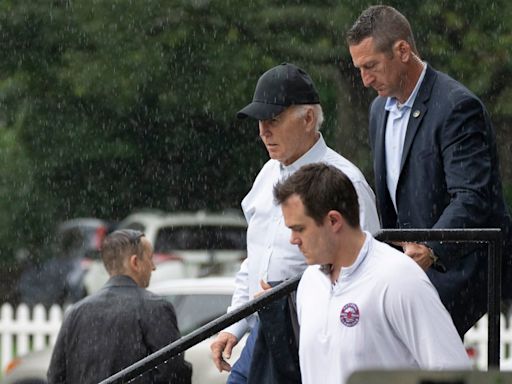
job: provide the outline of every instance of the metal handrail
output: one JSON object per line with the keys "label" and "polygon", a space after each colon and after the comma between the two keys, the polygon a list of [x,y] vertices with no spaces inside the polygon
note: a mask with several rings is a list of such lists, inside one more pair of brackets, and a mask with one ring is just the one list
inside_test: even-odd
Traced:
{"label": "metal handrail", "polygon": [[300,274],[288,280],[287,280],[242,306],[206,324],[198,329],[186,335],[135,363],[104,380],[99,384],[127,383],[130,380],[162,363],[231,325],[243,319],[274,301],[296,290],[302,274]]}
{"label": "metal handrail", "polygon": [[[387,229],[379,231],[375,236],[377,240],[389,242],[394,241],[420,242],[431,241],[454,242],[485,242],[489,244],[488,253],[488,307],[489,317],[488,340],[488,367],[499,368],[500,324],[501,278],[501,229]],[[241,320],[264,307],[270,303],[296,290],[302,274],[287,280],[265,293],[244,305],[218,318],[122,370],[99,383],[103,384],[126,383],[140,375],[231,325]]]}

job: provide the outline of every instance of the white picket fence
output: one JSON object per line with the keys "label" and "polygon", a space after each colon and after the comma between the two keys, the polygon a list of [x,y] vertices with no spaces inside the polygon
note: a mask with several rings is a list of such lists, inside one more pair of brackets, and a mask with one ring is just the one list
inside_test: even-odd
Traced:
{"label": "white picket fence", "polygon": [[[21,304],[15,309],[9,304],[2,304],[0,311],[0,365],[3,371],[14,356],[21,356],[32,350],[39,350],[54,344],[63,318],[64,309],[56,305],[52,306],[48,311],[41,305],[35,306],[31,311],[27,305]],[[464,340],[467,349],[474,352],[473,360],[475,367],[481,370],[487,370],[487,317],[485,316],[471,329],[466,334]],[[512,370],[512,317],[506,318],[502,315],[501,322],[500,370]]]}
{"label": "white picket fence", "polygon": [[[487,314],[464,335],[464,342],[466,349],[475,351],[475,355],[472,357],[476,368],[483,370],[487,370],[488,342],[488,321]],[[500,370],[512,371],[512,316],[505,317],[504,315],[500,315]]]}
{"label": "white picket fence", "polygon": [[0,349],[1,355],[0,365],[3,372],[10,361],[16,356],[21,356],[32,350],[40,350],[49,345],[54,345],[62,320],[64,311],[60,306],[54,305],[47,311],[44,306],[40,305],[35,306],[32,310],[25,304],[21,304],[15,309],[9,304],[2,304],[0,311]]}

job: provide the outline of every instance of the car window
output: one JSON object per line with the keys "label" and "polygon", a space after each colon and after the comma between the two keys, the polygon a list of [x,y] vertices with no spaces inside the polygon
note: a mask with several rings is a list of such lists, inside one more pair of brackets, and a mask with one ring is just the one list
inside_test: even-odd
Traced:
{"label": "car window", "polygon": [[158,232],[155,243],[155,253],[164,253],[176,250],[245,250],[246,246],[246,229],[242,227],[211,226],[199,227],[178,227],[163,227]]}
{"label": "car window", "polygon": [[225,314],[231,302],[231,295],[227,294],[189,294],[185,295],[168,295],[164,297],[173,304],[176,312],[179,328],[182,335],[185,335],[191,332],[217,318]]}

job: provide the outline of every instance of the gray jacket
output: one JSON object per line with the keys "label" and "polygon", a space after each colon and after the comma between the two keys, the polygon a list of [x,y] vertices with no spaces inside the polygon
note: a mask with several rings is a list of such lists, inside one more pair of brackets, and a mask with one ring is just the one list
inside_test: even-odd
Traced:
{"label": "gray jacket", "polygon": [[[132,364],[167,345],[180,337],[173,305],[160,297],[140,287],[128,276],[115,276],[110,278],[101,290],[77,303],[68,313],[62,325],[53,353],[48,373],[49,384],[92,384],[96,384]],[[180,355],[159,366],[131,382],[140,384],[147,383],[170,383],[189,384],[191,380],[192,366]]]}

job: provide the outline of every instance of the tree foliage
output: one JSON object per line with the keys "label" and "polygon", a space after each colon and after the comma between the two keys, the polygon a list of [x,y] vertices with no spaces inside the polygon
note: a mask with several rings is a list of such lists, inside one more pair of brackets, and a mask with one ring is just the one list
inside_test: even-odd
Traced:
{"label": "tree foliage", "polygon": [[[137,208],[148,207],[172,210],[237,208],[267,154],[259,142],[255,121],[235,121],[236,111],[250,101],[258,77],[268,68],[287,60],[308,70],[318,86],[326,115],[324,134],[331,145],[360,166],[372,180],[366,136],[367,108],[374,93],[363,88],[345,47],[343,33],[369,3],[364,1],[190,0],[142,1],[112,0],[6,0],[0,4],[0,147],[0,194],[2,258],[10,257],[14,248],[28,244],[43,245],[58,221],[77,216],[95,216],[117,220]],[[504,168],[508,168],[511,138],[506,128],[511,119],[512,89],[506,80],[511,78],[511,4],[502,0],[487,5],[475,0],[440,1],[390,1],[411,20],[423,59],[460,80],[482,97],[491,110],[502,145]],[[503,169],[508,183],[512,180],[510,169]]]}

